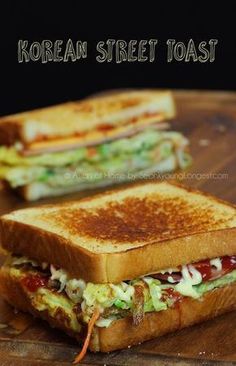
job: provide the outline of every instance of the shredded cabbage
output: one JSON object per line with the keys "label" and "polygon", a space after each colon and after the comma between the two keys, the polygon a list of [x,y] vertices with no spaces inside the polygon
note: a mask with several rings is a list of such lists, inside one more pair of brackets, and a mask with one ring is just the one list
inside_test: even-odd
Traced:
{"label": "shredded cabbage", "polygon": [[60,290],[59,288],[58,292],[62,292],[64,289],[66,285],[68,279],[68,275],[67,275],[66,271],[62,270],[63,269],[59,269],[57,270],[52,264],[50,267],[51,275],[50,279],[53,280],[58,280],[60,283]]}
{"label": "shredded cabbage", "polygon": [[[60,304],[69,308],[68,310],[80,303],[84,321],[88,322],[93,313],[94,309],[99,308],[100,313],[104,314],[96,323],[97,326],[105,327],[109,326],[111,322],[119,316],[119,310],[134,310],[134,302],[135,286],[139,285],[143,287],[144,303],[144,312],[159,311],[164,310],[173,305],[173,301],[167,297],[163,296],[166,290],[171,288],[183,296],[191,297],[196,299],[201,297],[206,292],[236,281],[236,270],[233,271],[217,279],[205,282],[202,282],[202,277],[199,271],[191,265],[182,267],[182,277],[179,283],[175,284],[168,283],[164,284],[160,281],[150,276],[143,277],[138,279],[127,282],[122,282],[118,284],[106,283],[108,284],[99,284],[87,283],[80,279],[71,278],[67,272],[61,269],[56,269],[52,264],[50,267],[51,274],[50,279],[59,281],[60,285],[59,294],[44,288],[39,288],[35,293],[30,295],[38,310],[41,311],[46,310],[50,305],[52,313]],[[35,267],[39,267],[38,263],[25,257],[11,257],[8,261],[9,267],[12,275],[19,277],[23,275],[20,268],[13,267],[21,264],[30,263],[32,266],[32,271],[36,271]],[[175,270],[169,269],[165,272],[170,273]],[[115,309],[115,312],[111,313],[110,309]],[[67,298],[62,292],[67,293]]]}
{"label": "shredded cabbage", "polygon": [[82,280],[73,279],[69,280],[68,280],[65,287],[65,291],[70,299],[75,303],[80,303],[82,299],[83,293],[86,287],[86,283]]}

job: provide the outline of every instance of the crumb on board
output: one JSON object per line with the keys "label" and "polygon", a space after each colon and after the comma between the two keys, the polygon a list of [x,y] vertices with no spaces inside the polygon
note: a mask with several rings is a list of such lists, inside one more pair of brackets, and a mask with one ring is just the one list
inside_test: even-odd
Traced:
{"label": "crumb on board", "polygon": [[216,130],[223,133],[224,132],[226,131],[226,126],[222,124],[220,124],[216,126]]}
{"label": "crumb on board", "polygon": [[210,144],[210,140],[208,139],[200,139],[199,141],[199,145],[203,147],[208,146]]}
{"label": "crumb on board", "polygon": [[199,351],[199,355],[205,355],[206,352],[204,351]]}
{"label": "crumb on board", "polygon": [[8,327],[8,325],[6,324],[0,323],[0,329],[4,329]]}

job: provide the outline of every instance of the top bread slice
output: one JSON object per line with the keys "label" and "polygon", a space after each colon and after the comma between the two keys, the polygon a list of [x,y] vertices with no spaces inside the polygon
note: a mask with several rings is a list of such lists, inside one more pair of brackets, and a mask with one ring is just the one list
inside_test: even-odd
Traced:
{"label": "top bread slice", "polygon": [[115,138],[131,132],[136,129],[171,118],[175,115],[175,109],[172,96],[169,91],[143,90],[135,91],[115,93],[110,95],[91,98],[86,99],[21,113],[0,118],[0,144],[13,144],[18,141],[28,146],[25,151],[37,153],[46,149],[51,150],[59,150],[61,147],[66,148],[83,145],[99,143],[104,140]]}
{"label": "top bread slice", "polygon": [[236,254],[236,208],[232,205],[200,192],[165,182],[150,182],[112,191],[88,198],[63,204],[42,206],[15,211],[0,218],[0,235],[3,248],[15,254],[25,255],[38,261],[51,263],[66,270],[74,277],[97,283],[114,282],[131,279],[165,269],[209,258]]}

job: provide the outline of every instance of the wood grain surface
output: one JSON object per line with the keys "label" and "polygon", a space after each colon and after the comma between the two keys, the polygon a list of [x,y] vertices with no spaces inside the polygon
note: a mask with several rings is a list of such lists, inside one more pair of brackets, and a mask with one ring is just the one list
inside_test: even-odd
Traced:
{"label": "wood grain surface", "polygon": [[[178,116],[173,123],[172,129],[182,131],[191,141],[191,151],[194,161],[192,167],[187,171],[165,176],[166,179],[181,181],[186,184],[204,190],[236,204],[236,93],[229,92],[193,91],[174,91],[175,98],[177,103]],[[81,364],[85,365],[153,365],[157,366],[172,365],[184,366],[189,365],[236,365],[236,311],[212,320],[145,343],[130,349],[115,352],[108,354],[88,354]],[[79,348],[75,341],[69,338],[59,331],[52,329],[44,322],[37,320],[26,314],[16,313],[0,299],[0,365],[8,366],[12,365],[23,366],[47,366],[70,365]],[[34,205],[39,203],[25,203],[16,195],[0,190],[0,213],[4,213],[17,208]],[[80,193],[53,199],[41,200],[40,203],[57,202],[82,197],[102,190],[98,190]]]}

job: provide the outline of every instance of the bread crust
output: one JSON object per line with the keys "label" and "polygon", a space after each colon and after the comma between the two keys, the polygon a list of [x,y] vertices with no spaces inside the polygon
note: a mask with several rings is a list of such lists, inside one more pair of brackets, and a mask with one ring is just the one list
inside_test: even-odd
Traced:
{"label": "bread crust", "polygon": [[[112,323],[110,327],[106,328],[98,328],[99,340],[99,347],[102,352],[107,352],[128,347],[165,334],[179,330],[184,328],[207,320],[215,317],[219,315],[236,309],[236,284],[234,284],[213,290],[207,293],[199,300],[195,300],[190,298],[186,298],[176,306],[160,312],[150,313],[145,314],[144,321],[137,326],[133,326],[131,317],[118,320]],[[96,351],[91,344],[90,350]]]}
{"label": "bread crust", "polygon": [[[96,274],[97,276],[97,283],[104,283],[108,282],[106,272],[106,255],[97,255],[82,248],[81,247],[78,254],[78,248],[70,243],[71,242],[63,237],[47,231],[42,230],[38,228],[14,221],[8,221],[4,220],[0,220],[0,231],[3,235],[1,238],[1,245],[8,251],[17,254],[25,255],[36,260],[40,263],[44,262],[51,263],[65,269],[70,268],[68,272],[70,273],[72,277],[81,278],[88,282],[90,281],[96,283]],[[22,237],[23,241],[18,240]]]}
{"label": "bread crust", "polygon": [[[215,317],[219,315],[236,309],[236,283],[208,292],[199,300],[195,300],[190,298],[186,298],[177,304],[175,307],[159,312],[146,313],[143,321],[138,325],[134,326],[130,317],[125,318],[115,321],[107,328],[103,328],[95,327],[89,347],[91,351],[108,352],[128,347],[151,339],[189,326]],[[28,312],[35,316],[46,320],[52,327],[56,327],[61,329],[71,336],[81,342],[84,335],[85,329],[82,329],[80,334],[70,330],[58,319],[50,317],[47,311],[40,312],[34,309],[28,297],[17,278],[11,277],[8,272],[3,267],[0,271],[0,291],[5,300],[17,308],[23,311]]]}
{"label": "bread crust", "polygon": [[[1,216],[0,223],[0,235],[3,248],[13,253],[21,255],[25,255],[40,262],[48,262],[58,266],[68,271],[72,277],[81,278],[88,282],[99,283],[103,283],[110,282],[114,283],[152,273],[168,268],[174,268],[180,265],[187,264],[210,258],[236,254],[236,227],[227,227],[223,229],[216,230],[210,229],[208,231],[184,236],[183,235],[170,240],[164,240],[153,242],[143,244],[127,250],[122,250],[122,246],[120,252],[94,252],[76,244],[71,240],[67,239],[58,233],[54,233],[26,223],[21,219],[17,221],[10,215]],[[215,203],[226,204],[234,214],[235,206],[214,198]],[[81,199],[80,202],[89,202],[94,200],[94,197]],[[119,193],[119,189],[106,192],[106,196],[112,195],[115,192]],[[186,192],[198,192],[191,189],[185,188]],[[97,199],[104,197],[104,193],[95,197]],[[166,188],[171,184],[165,182]],[[43,213],[40,208],[39,215]],[[143,187],[139,183],[137,187]],[[212,198],[209,194],[206,197]]]}
{"label": "bread crust", "polygon": [[158,115],[154,116],[140,119],[140,122],[135,126],[129,124],[119,127],[115,127],[108,131],[91,130],[80,136],[58,137],[54,139],[42,141],[36,141],[31,143],[25,144],[24,148],[21,152],[23,156],[32,156],[45,153],[50,153],[70,150],[75,149],[82,147],[88,147],[97,145],[123,138],[132,136],[139,132],[144,130],[150,127],[154,129],[161,130],[166,130],[169,126],[168,122],[165,122],[165,119],[163,115]]}
{"label": "bread crust", "polygon": [[[172,95],[169,91],[145,90],[122,92],[110,95],[95,97],[79,101],[69,102],[58,105],[20,113],[0,118],[0,143],[10,145],[18,140],[25,144],[28,153],[38,151],[52,151],[53,147],[46,144],[44,140],[49,140],[58,139],[55,144],[60,150],[60,139],[62,139],[62,148],[79,146],[85,143],[96,143],[114,138],[118,135],[122,135],[128,131],[132,131],[135,123],[135,127],[144,126],[170,118],[175,115],[175,108]],[[66,137],[76,137],[76,140],[66,141]],[[34,146],[29,145],[36,142]],[[109,128],[104,128],[107,124]],[[39,142],[43,142],[41,146]]]}
{"label": "bread crust", "polygon": [[[33,201],[37,200],[41,198],[57,196],[87,190],[105,187],[110,185],[114,185],[129,181],[129,177],[124,175],[124,177],[120,177],[118,181],[117,178],[111,179],[105,178],[101,181],[97,182],[80,184],[75,185],[66,187],[49,187],[46,183],[38,182],[33,182],[27,185],[17,188],[17,192],[27,201]],[[147,168],[139,171],[132,175],[131,175],[130,179],[135,180],[141,178],[145,173],[146,175],[158,172],[160,164],[164,164],[167,163],[166,171],[162,170],[162,174],[163,173],[176,170],[178,167],[178,163],[177,159],[175,155],[158,162],[154,165]]]}
{"label": "bread crust", "polygon": [[[87,282],[100,283],[108,283],[106,282],[118,283],[124,280],[131,279],[144,275],[154,273],[167,268],[175,268],[180,265],[192,263],[209,258],[213,258],[228,255],[235,255],[236,251],[236,228],[220,230],[207,233],[202,233],[165,241],[161,243],[155,243],[125,251],[120,253],[93,253],[81,247],[79,248],[61,236],[55,234],[41,229],[11,220],[6,220],[2,219],[0,222],[1,241],[3,248],[12,253],[22,255],[22,253],[30,258],[37,260],[39,263],[44,262],[52,263],[68,271],[72,277],[81,278]],[[18,240],[22,237],[25,240]]]}
{"label": "bread crust", "polygon": [[18,188],[17,191],[26,201],[35,201],[42,198],[58,196],[68,194],[85,190],[100,188],[104,187],[108,185],[114,184],[117,182],[114,180],[105,179],[101,182],[93,183],[79,184],[67,187],[51,187],[44,183],[38,182],[34,182],[23,186]]}
{"label": "bread crust", "polygon": [[3,298],[11,305],[15,308],[28,313],[32,314],[34,317],[43,319],[43,320],[47,321],[52,328],[58,328],[62,330],[70,336],[76,338],[80,342],[82,341],[86,330],[83,326],[80,333],[76,333],[76,332],[68,328],[62,317],[54,318],[49,315],[48,311],[39,311],[32,306],[29,296],[28,296],[17,277],[10,276],[9,271],[3,267],[0,270],[0,293]]}

